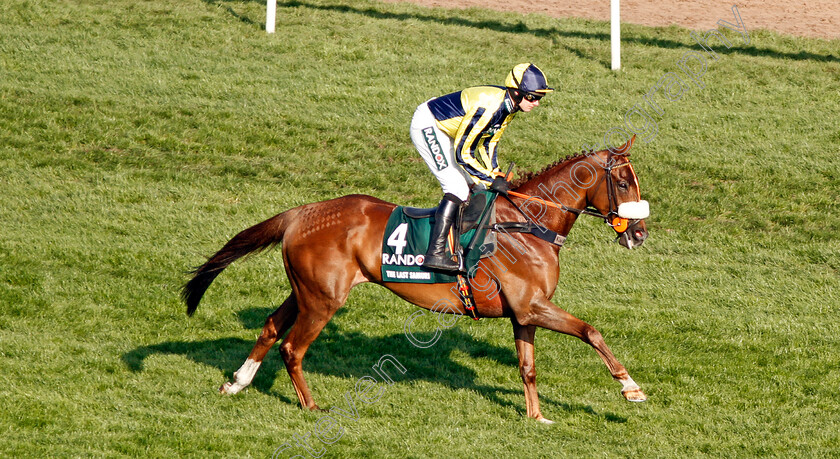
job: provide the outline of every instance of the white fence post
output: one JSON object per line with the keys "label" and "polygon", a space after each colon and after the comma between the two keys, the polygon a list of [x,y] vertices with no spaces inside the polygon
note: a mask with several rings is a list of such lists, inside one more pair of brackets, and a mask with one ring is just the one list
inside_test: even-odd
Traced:
{"label": "white fence post", "polygon": [[620,0],[611,0],[611,60],[611,64],[612,70],[619,70],[621,66],[620,49]]}
{"label": "white fence post", "polygon": [[276,11],[276,0],[267,0],[266,15],[266,33],[275,33]]}

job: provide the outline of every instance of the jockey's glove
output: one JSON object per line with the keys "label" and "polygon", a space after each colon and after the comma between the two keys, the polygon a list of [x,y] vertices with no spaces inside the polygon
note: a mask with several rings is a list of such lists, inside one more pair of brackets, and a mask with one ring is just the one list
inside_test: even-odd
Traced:
{"label": "jockey's glove", "polygon": [[510,189],[510,184],[503,175],[498,175],[500,176],[495,177],[489,188],[491,190],[503,195],[506,195]]}

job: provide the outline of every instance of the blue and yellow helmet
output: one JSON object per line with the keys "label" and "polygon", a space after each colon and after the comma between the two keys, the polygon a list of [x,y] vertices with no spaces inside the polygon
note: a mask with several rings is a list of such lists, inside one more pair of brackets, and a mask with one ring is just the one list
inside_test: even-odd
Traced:
{"label": "blue and yellow helmet", "polygon": [[506,77],[505,84],[506,88],[514,89],[526,93],[542,96],[555,90],[549,87],[544,72],[532,63],[523,63],[515,66]]}

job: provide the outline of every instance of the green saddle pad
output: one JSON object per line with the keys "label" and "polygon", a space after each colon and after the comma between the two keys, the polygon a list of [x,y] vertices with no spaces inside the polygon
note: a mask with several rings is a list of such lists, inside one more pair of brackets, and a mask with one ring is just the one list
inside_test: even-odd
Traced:
{"label": "green saddle pad", "polygon": [[[429,245],[434,218],[409,218],[403,211],[404,206],[398,206],[391,214],[387,224],[382,245],[382,264],[381,273],[383,282],[418,283],[456,283],[456,276],[424,268],[422,264]],[[461,235],[460,240],[461,246],[465,252],[465,265],[468,273],[474,272],[473,267],[478,264],[481,257],[480,248],[488,232],[487,228],[474,228]],[[487,203],[482,213],[490,212],[494,203],[491,192],[483,191]],[[474,237],[480,238],[474,245],[472,250],[467,250]]]}

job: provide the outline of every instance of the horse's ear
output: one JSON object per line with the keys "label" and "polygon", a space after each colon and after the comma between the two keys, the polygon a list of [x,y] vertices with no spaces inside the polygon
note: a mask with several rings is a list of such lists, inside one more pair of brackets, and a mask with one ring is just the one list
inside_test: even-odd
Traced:
{"label": "horse's ear", "polygon": [[620,155],[629,156],[629,151],[636,139],[636,134],[633,135],[626,143],[612,151],[612,153],[616,155]]}

